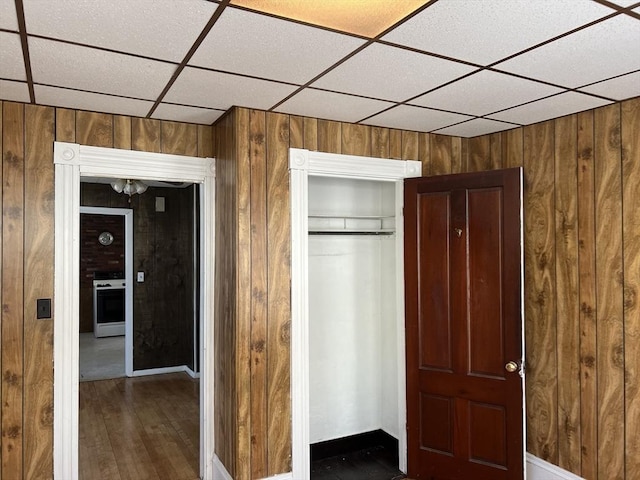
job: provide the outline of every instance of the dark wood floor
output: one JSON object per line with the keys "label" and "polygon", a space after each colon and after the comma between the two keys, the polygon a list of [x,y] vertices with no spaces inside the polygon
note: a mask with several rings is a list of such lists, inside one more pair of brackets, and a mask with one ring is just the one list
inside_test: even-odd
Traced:
{"label": "dark wood floor", "polygon": [[79,471],[81,480],[194,480],[199,478],[199,382],[182,373],[164,375],[85,382],[80,382],[79,427]]}
{"label": "dark wood floor", "polygon": [[380,446],[314,461],[311,466],[311,480],[398,480],[406,478],[397,468],[397,454],[383,447]]}

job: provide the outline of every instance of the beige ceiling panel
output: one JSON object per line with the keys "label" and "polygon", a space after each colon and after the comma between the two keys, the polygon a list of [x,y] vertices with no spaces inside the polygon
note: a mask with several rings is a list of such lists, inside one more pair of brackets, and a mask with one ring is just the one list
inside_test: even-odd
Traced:
{"label": "beige ceiling panel", "polygon": [[0,0],[0,29],[12,30],[13,31],[18,31],[18,24],[15,6],[15,0]]}
{"label": "beige ceiling panel", "polygon": [[153,106],[153,102],[137,100],[113,96],[46,86],[42,86],[36,85],[34,88],[35,92],[36,102],[43,105],[56,106],[99,112],[120,114],[144,117]]}
{"label": "beige ceiling panel", "polygon": [[372,125],[416,131],[428,132],[470,119],[469,116],[429,109],[404,105],[399,106],[368,119],[364,123]]}
{"label": "beige ceiling panel", "polygon": [[210,125],[222,115],[225,111],[193,107],[161,103],[156,109],[152,115],[151,118],[209,125]]}
{"label": "beige ceiling panel", "polygon": [[478,118],[465,122],[438,130],[435,133],[447,135],[458,136],[467,138],[494,133],[518,127],[518,125],[482,118]]}
{"label": "beige ceiling panel", "polygon": [[21,42],[19,34],[15,33],[0,32],[0,78],[15,80],[26,80],[26,76]]}
{"label": "beige ceiling panel", "polygon": [[640,72],[636,72],[598,83],[579,89],[579,90],[617,100],[621,100],[638,96],[640,96]]}
{"label": "beige ceiling panel", "polygon": [[0,100],[12,101],[28,103],[30,102],[29,90],[27,84],[28,83],[4,80],[0,80]]}

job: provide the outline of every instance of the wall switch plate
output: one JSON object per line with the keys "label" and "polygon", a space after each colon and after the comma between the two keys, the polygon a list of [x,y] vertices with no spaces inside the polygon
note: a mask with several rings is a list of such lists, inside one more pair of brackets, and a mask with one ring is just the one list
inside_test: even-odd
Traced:
{"label": "wall switch plate", "polygon": [[165,197],[155,197],[155,211],[158,212],[165,212]]}
{"label": "wall switch plate", "polygon": [[143,271],[139,271],[138,273],[137,271],[137,282],[139,283],[143,283],[144,281],[144,273]]}
{"label": "wall switch plate", "polygon": [[44,299],[37,299],[37,319],[44,319],[51,318],[51,299],[48,298]]}

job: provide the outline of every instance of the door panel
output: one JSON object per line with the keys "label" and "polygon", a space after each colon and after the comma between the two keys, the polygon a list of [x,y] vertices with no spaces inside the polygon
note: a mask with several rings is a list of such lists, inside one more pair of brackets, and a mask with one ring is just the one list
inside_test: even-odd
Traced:
{"label": "door panel", "polygon": [[513,373],[505,370],[506,363],[513,360],[519,368],[523,358],[522,324],[521,168],[487,172],[405,180],[405,298],[406,311],[408,473],[411,478],[437,480],[521,480],[523,476],[524,454],[523,427],[523,379],[518,368]]}

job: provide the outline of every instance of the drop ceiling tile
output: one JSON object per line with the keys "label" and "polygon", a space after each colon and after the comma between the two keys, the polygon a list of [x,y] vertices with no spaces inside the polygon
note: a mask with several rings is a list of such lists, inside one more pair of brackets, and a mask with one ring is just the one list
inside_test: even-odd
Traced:
{"label": "drop ceiling tile", "polygon": [[40,0],[24,0],[25,18],[29,33],[61,39],[150,57],[178,62],[182,60],[218,6],[210,2],[199,0],[164,1],[152,0],[120,1],[68,0],[44,1]]}
{"label": "drop ceiling tile", "polygon": [[520,104],[561,92],[563,89],[503,74],[485,70],[459,80],[444,87],[412,100],[411,104],[481,116]]}
{"label": "drop ceiling tile", "polygon": [[380,44],[372,44],[312,84],[313,87],[393,101],[403,101],[427,91],[441,84],[459,77],[473,71],[474,67],[403,49]]}
{"label": "drop ceiling tile", "polygon": [[608,0],[612,3],[619,6],[624,7],[629,7],[634,4],[639,0]]}
{"label": "drop ceiling tile", "polygon": [[186,66],[164,98],[166,102],[226,110],[233,106],[238,106],[262,109],[268,109],[276,103],[294,91],[298,87],[268,81],[204,70]]}
{"label": "drop ceiling tile", "polygon": [[4,80],[0,80],[0,100],[29,103],[30,99],[28,86],[25,82],[20,82]]}
{"label": "drop ceiling tile", "polygon": [[15,6],[15,0],[0,0],[0,28],[9,30],[18,31],[19,28],[17,18]]}
{"label": "drop ceiling tile", "polygon": [[547,1],[513,0],[506,2],[502,0],[463,1],[449,0],[442,0],[435,3],[382,38],[384,40],[483,65],[487,65],[573,29],[610,14],[613,10],[590,0],[561,0]]}
{"label": "drop ceiling tile", "polygon": [[640,95],[640,72],[630,73],[613,79],[598,83],[579,89],[579,90],[617,100],[622,100]]}
{"label": "drop ceiling tile", "polygon": [[[227,8],[188,64],[220,70],[293,83],[304,84],[364,43],[364,40],[263,15],[231,8]],[[246,36],[239,32],[252,32]],[[237,37],[242,34],[241,42]]]}
{"label": "drop ceiling tile", "polygon": [[307,88],[294,96],[275,109],[275,111],[291,114],[347,122],[355,122],[374,113],[389,107],[392,103],[336,93],[323,91]]}
{"label": "drop ceiling tile", "polygon": [[640,21],[626,15],[618,16],[579,31],[495,66],[496,69],[507,71],[572,88],[576,87],[640,69],[640,56],[638,49],[640,42]]}
{"label": "drop ceiling tile", "polygon": [[401,105],[392,109],[370,118],[363,122],[370,125],[424,132],[428,132],[470,119],[471,117],[459,114],[405,105]]}
{"label": "drop ceiling tile", "polygon": [[456,136],[464,137],[468,138],[497,132],[519,127],[519,125],[501,122],[483,118],[477,118],[455,125],[438,130],[434,133]]}
{"label": "drop ceiling tile", "polygon": [[26,80],[26,76],[21,43],[19,34],[3,32],[0,32],[0,78],[16,80]]}
{"label": "drop ceiling tile", "polygon": [[137,116],[144,118],[153,105],[153,102],[148,101],[136,100],[114,96],[66,89],[39,85],[34,86],[36,103],[44,105],[57,106],[82,110]]}
{"label": "drop ceiling tile", "polygon": [[581,111],[596,108],[613,102],[611,102],[598,98],[574,92],[567,92],[561,94],[507,110],[495,114],[489,115],[489,118],[526,125],[579,112]]}
{"label": "drop ceiling tile", "polygon": [[155,100],[162,91],[175,70],[175,65],[84,47],[30,37],[29,42],[30,55],[34,82],[83,90],[137,98]]}
{"label": "drop ceiling tile", "polygon": [[176,121],[209,125],[213,124],[225,111],[220,110],[216,110],[161,103],[151,116],[152,118]]}
{"label": "drop ceiling tile", "polygon": [[240,5],[255,10],[266,12],[283,17],[295,19],[300,21],[373,38],[430,0],[405,0],[401,1],[377,0],[324,0],[320,2],[302,2],[298,0],[232,0],[231,4]]}

